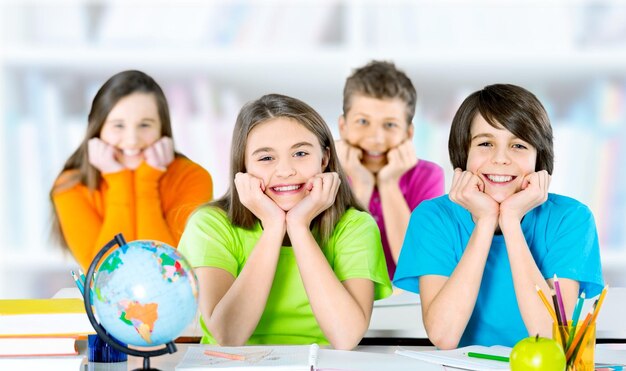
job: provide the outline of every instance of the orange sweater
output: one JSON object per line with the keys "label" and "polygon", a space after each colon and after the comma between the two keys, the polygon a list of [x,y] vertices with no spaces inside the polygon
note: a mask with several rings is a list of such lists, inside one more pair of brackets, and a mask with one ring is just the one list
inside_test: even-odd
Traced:
{"label": "orange sweater", "polygon": [[[190,160],[183,157],[177,157],[168,167],[165,172],[151,167],[144,162],[135,170],[126,170],[104,175],[99,189],[92,192],[83,184],[79,183],[71,188],[53,193],[53,200],[64,236],[74,257],[85,271],[99,250],[118,233],[122,233],[127,241],[142,239],[160,240],[176,248],[182,234],[188,217],[199,205],[212,199],[212,180],[210,174],[204,169]],[[61,184],[66,174],[77,170],[70,170],[63,173],[57,180],[57,184]]]}

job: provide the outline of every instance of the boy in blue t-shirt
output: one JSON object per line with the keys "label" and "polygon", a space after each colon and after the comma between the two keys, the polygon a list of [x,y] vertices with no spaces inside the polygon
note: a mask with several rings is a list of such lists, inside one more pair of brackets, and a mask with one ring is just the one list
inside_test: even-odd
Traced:
{"label": "boy in blue t-shirt", "polygon": [[449,153],[455,172],[449,194],[423,203],[412,213],[394,279],[395,286],[420,294],[424,325],[432,343],[442,349],[476,344],[513,346],[519,340],[530,335],[551,337],[552,320],[536,291],[536,285],[545,293],[550,293],[554,275],[558,275],[566,312],[570,318],[579,292],[585,291],[587,298],[597,295],[603,286],[597,233],[593,216],[588,208],[576,200],[548,192],[553,165],[553,140],[552,129],[545,109],[533,94],[519,86],[495,84],[471,94],[461,105],[453,120],[449,140]]}

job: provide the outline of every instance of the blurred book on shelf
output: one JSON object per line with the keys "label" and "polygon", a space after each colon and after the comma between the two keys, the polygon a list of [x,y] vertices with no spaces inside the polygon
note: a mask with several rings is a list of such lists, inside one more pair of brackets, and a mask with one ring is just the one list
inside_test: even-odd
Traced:
{"label": "blurred book on shelf", "polygon": [[75,298],[67,298],[63,299],[12,299],[0,300],[0,337],[33,336],[84,336],[95,333],[85,311],[83,300]]}
{"label": "blurred book on shelf", "polygon": [[86,357],[78,355],[80,356],[48,356],[30,357],[26,356],[22,357],[0,357],[0,369],[4,370],[19,371],[45,370],[48,371],[81,371],[87,368]]}
{"label": "blurred book on shelf", "polygon": [[27,336],[19,337],[10,336],[12,337],[0,337],[0,356],[9,356],[13,357],[22,356],[41,356],[62,355],[66,356],[73,355],[78,355],[76,343],[77,337],[34,336],[30,337]]}

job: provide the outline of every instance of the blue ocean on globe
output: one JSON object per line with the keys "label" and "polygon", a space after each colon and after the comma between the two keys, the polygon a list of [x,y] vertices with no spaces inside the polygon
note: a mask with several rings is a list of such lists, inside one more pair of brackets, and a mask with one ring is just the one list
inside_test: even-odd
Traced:
{"label": "blue ocean on globe", "polygon": [[175,340],[195,317],[197,309],[197,298],[198,292],[197,279],[187,260],[177,250],[162,242],[145,240],[136,240],[117,248],[102,261],[96,272],[94,287],[93,302],[98,320],[107,332],[120,341],[131,345],[142,346],[157,346]]}

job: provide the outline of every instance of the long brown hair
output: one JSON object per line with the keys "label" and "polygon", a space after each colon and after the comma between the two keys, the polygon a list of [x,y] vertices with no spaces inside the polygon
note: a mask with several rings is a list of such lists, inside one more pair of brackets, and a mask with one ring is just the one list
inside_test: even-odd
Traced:
{"label": "long brown hair", "polygon": [[269,94],[248,103],[243,106],[237,117],[232,140],[230,167],[230,182],[229,187],[224,196],[208,204],[222,209],[226,211],[231,222],[237,226],[250,229],[258,222],[256,216],[241,203],[234,182],[235,175],[240,172],[246,172],[245,163],[245,151],[248,135],[254,127],[275,118],[286,118],[295,120],[316,136],[322,148],[328,150],[329,156],[329,162],[323,172],[336,172],[339,176],[341,183],[334,204],[325,210],[312,221],[311,228],[320,246],[324,246],[332,234],[336,224],[347,209],[353,207],[362,210],[350,188],[345,174],[339,163],[334,144],[332,133],[323,119],[315,110],[305,103],[295,98],[277,94]]}
{"label": "long brown hair", "polygon": [[[84,138],[79,146],[65,163],[49,193],[52,206],[52,237],[59,242],[63,247],[67,247],[67,243],[61,231],[60,224],[52,198],[54,193],[63,190],[68,189],[80,183],[86,186],[92,191],[98,189],[102,181],[102,177],[99,170],[90,164],[88,156],[88,140],[99,136],[107,117],[116,104],[123,98],[134,93],[144,93],[151,94],[155,97],[159,118],[161,122],[161,136],[167,136],[172,138],[172,128],[167,100],[163,91],[153,78],[143,72],[135,70],[128,70],[116,74],[107,80],[94,97],[88,119],[88,125]],[[70,170],[76,170],[67,173],[61,178],[61,174]],[[177,152],[175,156],[182,156]]]}

